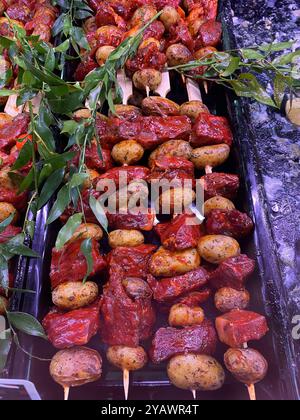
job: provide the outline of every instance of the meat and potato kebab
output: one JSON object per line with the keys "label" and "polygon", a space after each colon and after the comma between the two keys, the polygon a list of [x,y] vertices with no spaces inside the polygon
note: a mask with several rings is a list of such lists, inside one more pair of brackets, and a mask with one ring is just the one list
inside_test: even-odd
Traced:
{"label": "meat and potato kebab", "polygon": [[[219,390],[225,382],[225,370],[216,358],[221,343],[230,347],[224,357],[224,365],[237,380],[250,387],[264,378],[269,368],[265,358],[246,344],[264,337],[269,330],[265,317],[249,311],[251,297],[245,286],[255,269],[255,262],[242,252],[242,240],[253,232],[254,224],[250,217],[235,207],[240,184],[239,175],[214,171],[229,158],[234,137],[227,118],[212,114],[201,100],[178,104],[165,98],[152,95],[145,98],[137,105],[116,105],[117,115],[98,115],[96,125],[102,149],[103,160],[99,158],[96,139],[86,150],[86,165],[89,178],[82,190],[82,202],[85,213],[85,222],[62,249],[53,249],[50,275],[53,307],[42,321],[50,342],[61,351],[54,357],[50,370],[54,379],[66,388],[90,381],[100,379],[101,363],[90,376],[85,376],[86,367],[96,356],[84,347],[94,338],[91,345],[100,339],[106,346],[106,357],[109,363],[123,371],[126,399],[128,395],[129,372],[141,369],[150,361],[155,364],[167,362],[167,373],[174,386],[194,392]],[[107,1],[89,0],[95,16],[86,20],[84,27],[91,48],[89,52],[82,51],[83,59],[76,70],[75,79],[80,81],[92,70],[103,64],[113,50],[127,37],[135,33],[161,9],[161,17],[147,28],[137,54],[126,63],[126,71],[137,89],[155,91],[160,83],[163,67],[187,62],[215,51],[221,37],[221,25],[216,21],[218,1],[198,0],[159,0],[139,1],[111,0]],[[105,247],[104,234],[90,206],[90,197],[101,198],[98,182],[114,181],[117,188],[118,212],[107,211],[109,253]],[[169,210],[162,219],[157,213],[163,201],[162,193],[157,199],[156,210],[146,202],[145,208],[122,210],[136,193],[148,193],[149,185],[163,180],[176,181],[176,187],[168,199]],[[202,209],[206,222],[190,223],[196,216],[188,210],[194,201],[197,182],[203,186],[205,202]],[[81,247],[84,240],[90,238],[92,247],[93,269],[86,280],[87,262]],[[204,305],[212,297],[219,317],[210,320]],[[62,225],[82,207],[69,206],[61,217]],[[89,109],[80,109],[72,116],[77,122],[90,117]],[[70,369],[72,359],[77,360],[76,348],[84,352],[83,362]],[[76,155],[70,164],[70,169],[79,163],[79,149],[73,146]],[[122,180],[126,176],[129,195],[123,197]],[[176,213],[178,202],[186,204],[184,214]],[[188,190],[184,188],[184,181],[190,181],[191,186]],[[157,241],[149,240],[150,233]]]}

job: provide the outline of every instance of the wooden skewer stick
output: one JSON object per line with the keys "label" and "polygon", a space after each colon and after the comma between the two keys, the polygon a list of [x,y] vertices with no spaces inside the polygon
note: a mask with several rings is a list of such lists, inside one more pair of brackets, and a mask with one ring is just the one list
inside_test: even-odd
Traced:
{"label": "wooden skewer stick", "polygon": [[130,373],[128,369],[124,369],[123,372],[123,382],[125,398],[126,402],[128,399],[129,391],[129,387]]}
{"label": "wooden skewer stick", "polygon": [[207,95],[209,91],[208,85],[208,82],[206,81],[203,82],[204,89],[206,93]]}
{"label": "wooden skewer stick", "polygon": [[167,71],[163,71],[162,74],[162,80],[160,85],[156,90],[156,92],[160,97],[165,98],[166,98],[168,94],[171,90],[171,85],[169,72]]}
{"label": "wooden skewer stick", "polygon": [[197,399],[197,395],[196,390],[193,390],[191,391],[193,395],[193,399],[196,400]]}
{"label": "wooden skewer stick", "polygon": [[210,174],[213,173],[213,167],[208,165],[205,167],[205,172],[206,174]]}
{"label": "wooden skewer stick", "polygon": [[148,98],[150,95],[150,90],[149,86],[146,86],[146,94]]}
{"label": "wooden skewer stick", "polygon": [[123,96],[123,105],[127,105],[129,98],[132,96],[133,92],[132,82],[126,75],[125,71],[123,70],[119,70],[117,73],[117,79],[120,86],[122,90]]}
{"label": "wooden skewer stick", "polygon": [[70,387],[66,386],[62,389],[64,389],[64,399],[65,401],[69,400]]}
{"label": "wooden skewer stick", "polygon": [[[255,386],[254,384],[249,384],[251,385],[246,385],[249,395],[251,401],[255,401],[257,400]],[[244,349],[248,349],[248,343],[244,343],[243,345]]]}

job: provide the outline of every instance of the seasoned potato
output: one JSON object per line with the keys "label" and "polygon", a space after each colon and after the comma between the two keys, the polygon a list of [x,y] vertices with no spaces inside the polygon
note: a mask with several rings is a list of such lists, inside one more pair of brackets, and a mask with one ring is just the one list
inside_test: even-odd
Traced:
{"label": "seasoned potato", "polygon": [[236,309],[245,310],[249,306],[250,300],[250,295],[247,290],[243,290],[239,291],[231,288],[225,287],[227,288],[222,288],[217,291],[214,298],[216,307],[220,312],[226,313]]}
{"label": "seasoned potato", "polygon": [[88,282],[84,283],[80,282],[69,282],[59,285],[52,293],[52,300],[55,306],[63,310],[71,311],[88,305],[95,301],[98,296],[99,291],[96,283],[92,282]]}
{"label": "seasoned potato", "polygon": [[9,303],[8,299],[2,296],[0,296],[0,315],[5,315],[6,310],[8,309]]}
{"label": "seasoned potato", "polygon": [[160,14],[160,19],[164,25],[167,30],[169,30],[171,26],[177,23],[181,18],[178,12],[174,7],[170,6],[165,6],[163,9],[161,16]]}
{"label": "seasoned potato", "polygon": [[169,318],[169,325],[173,327],[181,327],[197,325],[201,324],[204,320],[205,316],[203,309],[200,307],[193,307],[193,308],[183,304],[177,304],[171,307]]}
{"label": "seasoned potato", "polygon": [[223,210],[234,210],[235,206],[233,202],[232,202],[228,199],[224,197],[218,196],[214,197],[213,197],[205,202],[204,205],[204,215],[207,216],[211,211],[216,209]]}
{"label": "seasoned potato", "polygon": [[158,251],[152,256],[150,263],[150,271],[153,276],[158,277],[172,277],[178,275],[184,274],[195,269],[199,267],[201,260],[199,255],[196,249],[190,249],[183,251],[172,252],[168,250],[161,246]]}
{"label": "seasoned potato", "polygon": [[50,365],[50,373],[55,382],[59,384],[63,387],[77,387],[92,382],[94,382],[101,378],[102,372],[102,359],[100,355],[97,351],[84,347],[74,347],[74,348],[63,350],[57,353],[53,358]]}
{"label": "seasoned potato", "polygon": [[266,376],[268,369],[268,363],[264,357],[257,351],[248,347],[247,349],[229,349],[226,353],[224,357],[225,364],[227,369],[232,373],[237,380],[247,385],[255,384],[263,380]]}
{"label": "seasoned potato", "polygon": [[149,5],[144,5],[136,10],[131,20],[131,27],[139,26],[143,26],[148,22],[157,14],[157,10],[153,6]]}
{"label": "seasoned potato", "polygon": [[94,32],[97,30],[96,18],[95,17],[91,17],[87,19],[86,19],[83,24],[82,26],[85,33]]}
{"label": "seasoned potato", "polygon": [[192,150],[193,150],[189,143],[189,142],[182,140],[171,140],[169,141],[164,143],[154,150],[151,154],[149,158],[149,167],[152,168],[155,160],[161,157],[168,156],[180,157],[185,158],[189,160],[192,154]]}
{"label": "seasoned potato", "polygon": [[186,102],[180,106],[180,114],[188,116],[192,121],[193,123],[201,113],[209,113],[209,111],[206,105],[205,105],[200,101],[195,100],[187,102]]}
{"label": "seasoned potato", "polygon": [[4,202],[0,202],[0,223],[7,219],[9,217],[13,214],[15,214],[13,221],[11,223],[13,224],[17,222],[18,218],[18,213],[14,206],[12,204]]}
{"label": "seasoned potato", "polygon": [[204,355],[199,355],[190,353],[190,354],[176,356],[172,358],[168,364],[167,370],[170,381],[177,387],[181,389],[204,391],[214,391],[220,389],[223,385],[225,381],[225,372],[221,365],[212,357]]}
{"label": "seasoned potato", "polygon": [[208,235],[203,237],[199,240],[198,247],[198,251],[201,257],[207,261],[213,264],[219,264],[228,258],[238,256],[241,252],[239,244],[236,240],[230,237],[222,235]]}
{"label": "seasoned potato", "polygon": [[155,44],[160,51],[161,46],[159,40],[158,40],[155,38],[149,37],[151,38],[148,38],[143,41],[142,42],[139,47],[139,50],[141,50],[145,48],[149,45],[151,44]]}
{"label": "seasoned potato", "polygon": [[136,163],[141,160],[144,154],[144,150],[142,146],[138,142],[134,140],[126,140],[117,144],[113,147],[111,155],[114,160],[118,163],[122,165],[132,165]]}
{"label": "seasoned potato", "polygon": [[163,192],[160,196],[158,200],[157,206],[161,211],[162,214],[181,214],[183,210],[187,208],[190,204],[194,202],[196,196],[195,192],[191,189],[186,187],[177,187],[172,189],[171,188]]}
{"label": "seasoned potato", "polygon": [[152,297],[152,291],[150,287],[147,282],[139,278],[127,278],[122,281],[123,288],[124,287],[127,294],[127,295],[133,299],[148,299]]}
{"label": "seasoned potato", "polygon": [[[7,123],[11,122],[13,118],[9,115],[5,113],[0,113],[0,128],[7,124]],[[0,68],[0,72],[1,74],[1,70]]]}
{"label": "seasoned potato", "polygon": [[107,358],[110,363],[118,368],[122,370],[126,369],[130,371],[135,371],[143,368],[147,363],[148,359],[147,355],[145,351],[142,347],[136,347],[134,348],[122,346],[113,346],[108,349],[107,354]]}
{"label": "seasoned potato", "polygon": [[14,191],[18,188],[12,180],[9,175],[9,169],[4,169],[0,171],[0,188],[2,188],[8,190]]}
{"label": "seasoned potato", "polygon": [[205,21],[203,11],[203,7],[195,7],[188,16],[186,20],[188,25],[189,30],[193,38],[195,38],[196,37],[198,33],[200,28]]}
{"label": "seasoned potato", "polygon": [[[115,110],[118,117],[123,118],[130,119],[134,119],[142,115],[141,109],[135,106],[131,105],[116,104],[118,105],[115,105]],[[111,110],[109,113],[109,116],[112,116]]]}
{"label": "seasoned potato", "polygon": [[99,225],[91,223],[84,223],[86,224],[81,224],[76,230],[69,242],[73,242],[79,239],[85,240],[86,239],[94,239],[98,241],[100,241],[103,237],[103,231],[101,227]]}
{"label": "seasoned potato", "polygon": [[84,190],[86,188],[90,188],[92,185],[94,180],[100,177],[100,174],[95,170],[91,169],[87,169],[86,172],[88,176],[88,179],[84,182],[83,186]]}
{"label": "seasoned potato", "polygon": [[95,57],[98,64],[100,66],[104,65],[108,58],[115,49],[113,46],[101,46],[103,47],[99,47],[96,52]]}
{"label": "seasoned potato", "polygon": [[132,247],[140,245],[144,243],[144,237],[142,233],[137,230],[116,230],[109,233],[109,244],[111,248],[124,247]]}
{"label": "seasoned potato", "polygon": [[174,116],[179,115],[179,105],[178,105],[174,102],[166,98],[159,97],[155,96],[152,96],[145,98],[142,103],[142,110],[145,115],[164,116]]}
{"label": "seasoned potato", "polygon": [[162,74],[158,70],[152,69],[142,69],[144,70],[137,71],[133,76],[133,82],[135,87],[140,90],[144,90],[148,87],[150,91],[156,91],[156,90],[160,85],[162,81]]}
{"label": "seasoned potato", "polygon": [[203,59],[207,59],[211,57],[213,54],[214,53],[218,51],[216,48],[207,46],[209,47],[200,48],[197,52],[194,53],[194,59],[199,60]]}
{"label": "seasoned potato", "polygon": [[193,57],[190,51],[185,45],[181,44],[174,44],[170,46],[169,46],[166,52],[167,61],[169,66],[172,67],[188,63],[188,62],[192,61]]}
{"label": "seasoned potato", "polygon": [[197,169],[201,170],[206,168],[208,166],[213,167],[213,168],[221,165],[228,159],[230,152],[230,147],[224,143],[219,145],[207,146],[199,148],[193,150],[191,160]]}
{"label": "seasoned potato", "polygon": [[91,111],[87,108],[83,108],[78,110],[73,113],[73,118],[77,121],[81,120],[82,119],[86,119],[91,118]]}

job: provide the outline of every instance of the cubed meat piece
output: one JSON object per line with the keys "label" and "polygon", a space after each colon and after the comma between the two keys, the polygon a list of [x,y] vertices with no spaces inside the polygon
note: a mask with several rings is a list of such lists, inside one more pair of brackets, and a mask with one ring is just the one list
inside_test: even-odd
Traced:
{"label": "cubed meat piece", "polygon": [[212,293],[211,289],[206,287],[196,292],[192,292],[178,299],[175,303],[184,305],[188,306],[192,308],[196,307],[207,301],[210,297]]}
{"label": "cubed meat piece", "polygon": [[121,188],[127,186],[133,181],[143,180],[147,180],[150,172],[148,168],[140,166],[126,166],[122,167],[111,168],[104,174],[100,176],[98,180],[109,181],[113,181],[116,188]]}
{"label": "cubed meat piece", "polygon": [[[60,284],[70,281],[83,281],[87,272],[87,262],[85,257],[80,248],[81,248],[82,240],[78,240],[66,245],[61,250],[53,249],[52,254],[51,270],[50,275],[52,289],[54,289]],[[104,258],[99,251],[99,245],[96,240],[92,240],[93,269],[89,277],[91,277],[105,270],[107,266],[107,264]]]}
{"label": "cubed meat piece", "polygon": [[158,364],[171,358],[176,355],[188,353],[193,353],[209,355],[213,355],[216,351],[217,339],[217,335],[213,324],[206,319],[201,325],[192,327],[186,327],[182,329],[172,328],[162,328],[157,331],[152,342],[152,346],[150,350],[150,357],[153,363]]}
{"label": "cubed meat piece", "polygon": [[213,288],[218,289],[228,287],[238,290],[243,290],[245,286],[247,280],[253,273],[255,269],[255,261],[251,259],[246,255],[241,255],[236,257],[230,258],[221,263],[217,269],[210,274],[209,281],[210,284]]}
{"label": "cubed meat piece", "polygon": [[159,236],[163,246],[167,249],[171,251],[179,251],[187,249],[196,247],[198,243],[200,238],[203,236],[202,225],[196,224],[196,220],[194,215],[181,214],[175,217],[172,221],[167,223],[163,223],[156,225],[155,230]]}
{"label": "cubed meat piece", "polygon": [[85,346],[95,334],[99,331],[100,323],[99,310],[100,312],[100,305],[98,301],[97,303],[85,308],[79,309],[66,313],[55,310],[49,313],[43,320],[43,325],[49,340],[55,348],[61,349],[70,348],[74,346]]}
{"label": "cubed meat piece", "polygon": [[184,0],[184,4],[186,9],[187,9],[190,13],[193,9],[198,8],[202,10],[202,15],[198,16],[204,21],[209,20],[214,20],[217,18],[218,4],[218,0]]}
{"label": "cubed meat piece", "polygon": [[216,319],[216,327],[220,341],[225,344],[233,348],[238,348],[251,341],[257,341],[263,338],[267,333],[269,331],[266,319],[264,316],[253,312],[241,310],[234,310]]}
{"label": "cubed meat piece", "polygon": [[150,245],[141,245],[134,247],[119,247],[115,249],[108,254],[108,263],[110,267],[114,266],[118,266],[122,268],[125,277],[147,278],[149,272],[149,268],[150,258],[157,248],[156,246]]}
{"label": "cubed meat piece", "polygon": [[165,54],[161,52],[155,43],[150,43],[145,47],[138,50],[137,54],[126,62],[126,72],[131,76],[136,72],[140,70],[147,69],[154,69],[160,71],[164,69],[167,59]]}
{"label": "cubed meat piece", "polygon": [[193,163],[186,159],[181,157],[177,157],[165,156],[166,157],[161,157],[153,161],[152,165],[153,165],[151,172],[148,178],[148,182],[167,180],[165,181],[173,182],[172,185],[180,187],[180,186],[184,186],[184,180],[194,180],[194,167]]}
{"label": "cubed meat piece", "polygon": [[131,209],[126,213],[124,214],[120,212],[115,214],[107,213],[107,218],[111,229],[115,230],[119,229],[130,230],[151,231],[153,229],[155,218],[155,212],[150,209]]}
{"label": "cubed meat piece", "polygon": [[205,201],[216,196],[221,196],[227,198],[231,200],[235,198],[238,192],[240,185],[239,177],[237,175],[222,173],[210,173],[212,174],[207,174],[200,179],[204,184],[204,189]]}
{"label": "cubed meat piece", "polygon": [[10,225],[9,226],[5,228],[3,232],[0,233],[0,244],[9,241],[9,240],[14,238],[14,237],[22,232],[22,228]]}
{"label": "cubed meat piece", "polygon": [[161,280],[157,280],[152,276],[148,276],[148,282],[154,294],[154,299],[160,302],[169,302],[190,292],[192,292],[201,288],[207,284],[209,276],[207,272],[204,268],[200,267],[198,269],[191,271],[185,275],[169,278],[165,278]]}
{"label": "cubed meat piece", "polygon": [[207,145],[226,144],[231,146],[233,141],[233,135],[227,118],[215,116],[207,113],[201,113],[198,117],[193,127],[191,138],[191,143],[192,147],[199,147]]}
{"label": "cubed meat piece", "polygon": [[195,45],[196,50],[201,48],[210,46],[211,47],[217,47],[221,40],[222,34],[222,24],[219,22],[212,20],[205,22],[200,28],[199,32],[195,41],[196,47]]}
{"label": "cubed meat piece", "polygon": [[216,210],[211,211],[207,217],[206,224],[206,230],[208,234],[213,235],[224,235],[233,237],[239,239],[244,237],[250,234],[253,230],[254,226],[253,222],[249,216],[236,210],[228,210],[230,211],[216,209]]}
{"label": "cubed meat piece", "polygon": [[74,75],[74,79],[77,81],[83,81],[86,76],[93,70],[97,68],[98,66],[95,60],[89,56],[84,59],[84,60],[80,62],[76,70]]}
{"label": "cubed meat piece", "polygon": [[[106,149],[102,149],[102,158],[99,156],[98,147],[96,142],[92,142],[92,144],[86,148],[85,161],[87,168],[96,170],[97,172],[101,173],[105,172],[109,170],[113,167],[113,163],[110,151]],[[73,149],[76,153],[76,155],[72,161],[75,165],[78,165],[80,157],[80,153],[76,145]]]}
{"label": "cubed meat piece", "polygon": [[0,151],[7,152],[15,145],[17,139],[22,135],[26,134],[28,131],[28,127],[30,120],[29,114],[24,113],[17,116],[10,122],[0,127]]}

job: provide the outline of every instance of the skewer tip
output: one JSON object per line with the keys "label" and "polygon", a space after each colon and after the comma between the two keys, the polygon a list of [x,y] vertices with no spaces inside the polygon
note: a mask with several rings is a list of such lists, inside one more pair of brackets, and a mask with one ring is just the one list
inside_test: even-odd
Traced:
{"label": "skewer tip", "polygon": [[257,400],[256,395],[255,385],[253,384],[249,385],[247,387],[250,399],[250,401],[255,401]]}
{"label": "skewer tip", "polygon": [[150,90],[149,86],[146,86],[146,94],[148,98],[150,95]]}
{"label": "skewer tip", "polygon": [[191,393],[192,391],[193,399],[196,400],[197,399],[197,395],[196,390],[192,390]]}
{"label": "skewer tip", "polygon": [[64,399],[65,401],[69,400],[70,387],[64,387]]}
{"label": "skewer tip", "polygon": [[204,91],[205,89],[206,94],[208,94],[209,90],[207,81],[204,81],[203,85],[204,87]]}
{"label": "skewer tip", "polygon": [[130,374],[128,369],[124,369],[123,372],[123,382],[125,398],[126,402],[128,400],[129,390],[129,376]]}

